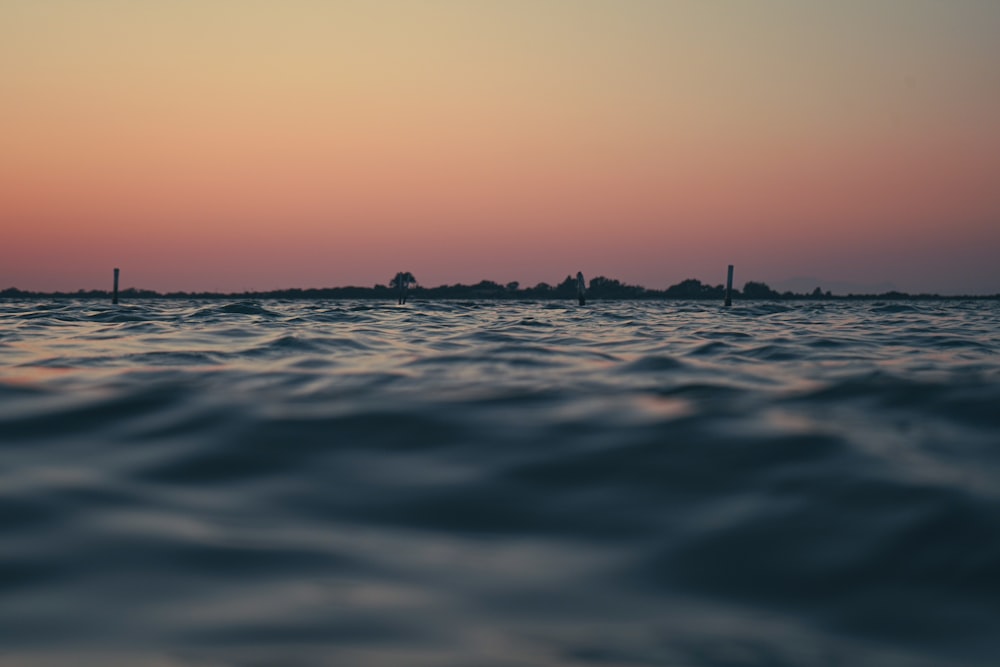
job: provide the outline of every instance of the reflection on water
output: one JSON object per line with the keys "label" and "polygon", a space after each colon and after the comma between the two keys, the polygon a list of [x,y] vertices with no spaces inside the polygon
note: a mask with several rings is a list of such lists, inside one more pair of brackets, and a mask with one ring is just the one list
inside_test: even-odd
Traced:
{"label": "reflection on water", "polygon": [[150,301],[111,307],[96,302],[5,302],[0,311],[0,665],[545,665],[863,665],[993,665],[1000,650],[1000,533],[1000,412],[1000,307],[994,302],[740,304],[730,309],[693,302],[541,303],[208,302]]}

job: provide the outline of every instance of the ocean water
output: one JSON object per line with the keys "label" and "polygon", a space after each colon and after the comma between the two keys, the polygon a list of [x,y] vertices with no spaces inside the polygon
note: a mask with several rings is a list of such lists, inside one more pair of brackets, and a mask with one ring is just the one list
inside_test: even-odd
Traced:
{"label": "ocean water", "polygon": [[633,302],[592,303],[440,302],[425,303],[145,301],[112,306],[90,301],[0,301],[0,666],[461,666],[484,667],[991,666],[1000,664],[1000,307],[997,301],[739,303]]}

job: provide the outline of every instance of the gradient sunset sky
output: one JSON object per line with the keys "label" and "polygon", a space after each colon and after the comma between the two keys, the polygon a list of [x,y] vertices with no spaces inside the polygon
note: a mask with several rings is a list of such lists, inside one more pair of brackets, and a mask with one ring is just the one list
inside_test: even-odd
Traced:
{"label": "gradient sunset sky", "polygon": [[779,288],[800,275],[822,287],[843,283],[947,294],[1000,293],[1000,3],[995,0],[397,0],[0,0],[0,289],[69,290],[110,287],[111,267],[121,266],[124,285],[163,291],[268,289],[385,283],[398,270],[410,270],[425,285],[479,281],[557,282],[579,270],[660,289],[690,277],[721,284],[727,264],[736,264],[736,284],[759,279]]}

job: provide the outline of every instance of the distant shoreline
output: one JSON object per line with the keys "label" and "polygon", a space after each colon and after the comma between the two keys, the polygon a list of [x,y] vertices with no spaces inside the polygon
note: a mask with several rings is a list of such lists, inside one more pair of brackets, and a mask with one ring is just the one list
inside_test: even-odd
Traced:
{"label": "distant shoreline", "polygon": [[[370,287],[353,286],[317,288],[296,288],[261,291],[225,292],[159,292],[145,289],[129,288],[119,291],[120,300],[155,299],[193,299],[216,300],[261,299],[294,300],[349,299],[364,300],[394,300],[397,295],[396,289],[386,285],[377,285]],[[532,287],[522,287],[514,282],[504,285],[486,280],[473,285],[456,284],[433,287],[414,286],[408,292],[410,300],[478,300],[547,301],[572,300],[577,297],[575,278],[568,277],[558,285],[540,283]],[[661,290],[626,284],[614,279],[599,277],[590,281],[586,298],[598,300],[678,300],[721,301],[726,297],[723,285],[707,285],[695,279],[689,279]],[[818,287],[809,293],[777,292],[764,283],[751,281],[744,284],[743,290],[733,289],[733,300],[749,301],[772,300],[786,301],[807,300],[839,301],[862,300],[950,300],[1000,300],[1000,293],[989,295],[945,295],[924,293],[913,294],[897,291],[866,294],[833,294]],[[111,300],[111,290],[80,290],[73,292],[37,292],[11,287],[0,291],[0,299],[76,299]]]}

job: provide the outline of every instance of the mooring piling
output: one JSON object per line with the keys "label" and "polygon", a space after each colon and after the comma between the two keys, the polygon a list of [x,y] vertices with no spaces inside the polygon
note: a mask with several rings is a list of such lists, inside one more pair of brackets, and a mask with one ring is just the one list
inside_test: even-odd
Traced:
{"label": "mooring piling", "polygon": [[113,287],[112,300],[112,304],[118,304],[119,280],[120,268],[114,268]]}
{"label": "mooring piling", "polygon": [[578,302],[580,306],[584,306],[586,304],[585,289],[585,280],[582,272],[578,272],[576,277],[577,285],[577,290]]}
{"label": "mooring piling", "polygon": [[732,288],[734,265],[728,265],[728,269],[727,282],[725,296],[725,302],[724,304],[726,307],[730,307],[732,302],[731,296],[732,292]]}

